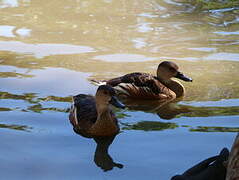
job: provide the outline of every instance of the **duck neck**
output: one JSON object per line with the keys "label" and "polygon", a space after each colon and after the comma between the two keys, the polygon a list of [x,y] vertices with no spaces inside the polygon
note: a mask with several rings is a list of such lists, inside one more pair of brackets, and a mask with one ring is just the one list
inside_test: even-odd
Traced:
{"label": "duck neck", "polygon": [[108,105],[103,105],[96,102],[97,116],[97,121],[106,121],[110,119],[111,115],[110,111],[111,111]]}
{"label": "duck neck", "polygon": [[99,131],[100,132],[105,131],[105,133],[109,130],[113,128],[114,129],[115,129],[115,125],[116,126],[114,121],[113,120],[111,110],[109,107],[109,105],[97,104],[96,102],[97,115],[97,119],[96,121],[92,127],[95,131]]}
{"label": "duck neck", "polygon": [[181,83],[175,80],[169,79],[166,80],[162,78],[158,77],[159,81],[162,83],[171,90],[175,93],[177,98],[182,97],[184,95],[185,89]]}
{"label": "duck neck", "polygon": [[99,107],[96,102],[97,110],[97,118],[96,122],[92,125],[90,129],[90,133],[94,135],[95,136],[107,136],[112,135],[118,133],[119,129],[117,123],[113,117],[111,111],[108,106],[104,107],[102,107],[102,103]]}

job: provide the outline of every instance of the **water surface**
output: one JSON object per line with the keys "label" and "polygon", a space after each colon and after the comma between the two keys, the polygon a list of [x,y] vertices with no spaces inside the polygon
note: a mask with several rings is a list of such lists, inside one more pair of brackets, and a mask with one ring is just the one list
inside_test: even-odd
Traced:
{"label": "water surface", "polygon": [[[50,1],[40,0],[0,0],[0,122],[1,140],[0,160],[1,176],[5,179],[100,179],[139,179],[166,180],[178,173],[182,172],[197,162],[208,157],[216,154],[224,147],[230,148],[234,138],[239,129],[238,121],[239,115],[239,86],[238,82],[239,56],[239,21],[238,8],[231,8],[198,12],[191,5],[171,0],[120,0],[82,0],[54,0]],[[153,102],[148,104],[132,102],[126,110],[115,110],[122,132],[117,136],[109,147],[109,154],[114,162],[122,164],[124,168],[114,168],[105,172],[102,168],[98,167],[94,161],[96,145],[94,140],[81,137],[74,133],[68,119],[68,112],[71,100],[71,96],[79,93],[94,94],[97,87],[90,83],[89,79],[109,79],[129,72],[138,71],[155,73],[157,66],[162,60],[168,60],[175,61],[183,72],[194,79],[194,83],[184,83],[186,90],[186,95],[181,101],[159,106]],[[108,156],[101,156],[109,159],[105,162],[111,164]]]}

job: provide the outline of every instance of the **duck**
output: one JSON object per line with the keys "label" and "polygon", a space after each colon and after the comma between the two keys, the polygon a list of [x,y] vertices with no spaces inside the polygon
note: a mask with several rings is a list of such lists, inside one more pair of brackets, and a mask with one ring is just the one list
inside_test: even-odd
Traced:
{"label": "duck", "polygon": [[[225,180],[227,172],[227,168],[225,164],[227,163],[229,155],[229,151],[227,148],[223,148],[220,152],[220,154],[206,159],[195,165],[187,170],[181,175],[177,175],[171,178],[171,180]],[[232,180],[234,179],[229,179]]]}
{"label": "duck", "polygon": [[173,100],[180,97],[184,96],[185,92],[185,88],[181,83],[171,78],[177,78],[187,82],[192,82],[192,78],[186,76],[181,72],[179,70],[179,66],[175,63],[171,61],[163,61],[158,65],[157,72],[156,76],[148,73],[136,72],[131,73],[118,77],[108,80],[99,81],[95,80],[91,80],[94,84],[101,85],[105,84],[113,87],[116,91],[117,95],[128,98],[152,100]]}
{"label": "duck", "polygon": [[238,133],[235,139],[232,147],[230,153],[227,166],[227,171],[226,180],[238,180],[239,178],[239,133]]}
{"label": "duck", "polygon": [[107,85],[102,85],[98,87],[96,92],[95,97],[90,95],[83,94],[79,94],[73,97],[73,102],[70,111],[69,115],[69,119],[73,127],[73,129],[77,134],[81,134],[84,137],[90,138],[99,137],[111,136],[119,133],[118,121],[116,117],[111,108],[110,104],[116,107],[121,108],[125,108],[124,104],[121,103],[115,96],[115,90],[111,86]]}

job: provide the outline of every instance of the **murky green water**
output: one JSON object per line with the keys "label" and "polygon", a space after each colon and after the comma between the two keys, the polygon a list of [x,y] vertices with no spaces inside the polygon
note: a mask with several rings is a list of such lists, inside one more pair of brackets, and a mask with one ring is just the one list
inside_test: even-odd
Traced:
{"label": "murky green water", "polygon": [[[239,130],[239,78],[238,74],[239,64],[239,8],[215,10],[208,12],[195,12],[192,6],[171,0],[54,0],[50,1],[40,0],[0,0],[0,127],[1,137],[0,162],[1,176],[5,179],[62,179],[107,180],[137,179],[166,180],[178,173],[182,172],[193,164],[205,158],[217,154],[223,146],[230,148],[235,135]],[[156,103],[142,104],[131,102],[128,109],[122,111],[116,110],[122,131],[114,140],[109,149],[110,155],[95,153],[96,143],[90,139],[86,139],[75,134],[68,120],[68,110],[71,100],[70,96],[79,93],[95,94],[96,87],[90,83],[89,78],[106,79],[134,71],[141,71],[155,73],[158,63],[163,60],[172,60],[178,63],[182,71],[194,79],[193,83],[184,83],[187,91],[183,100],[160,107]],[[105,172],[101,169],[112,169],[112,161],[124,165],[122,169],[117,167]]]}

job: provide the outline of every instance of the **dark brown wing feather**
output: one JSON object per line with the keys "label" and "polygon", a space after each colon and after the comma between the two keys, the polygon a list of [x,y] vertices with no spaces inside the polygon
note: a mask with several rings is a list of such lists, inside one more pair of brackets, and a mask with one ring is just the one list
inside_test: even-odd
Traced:
{"label": "dark brown wing feather", "polygon": [[135,72],[137,73],[133,73],[127,74],[123,76],[115,78],[112,79],[107,81],[107,84],[113,86],[113,87],[119,85],[121,83],[134,83],[136,78],[137,78],[143,74],[141,73]]}
{"label": "dark brown wing feather", "polygon": [[[171,99],[175,98],[174,96],[174,92],[173,92],[167,87],[163,84],[154,76],[150,74],[144,73],[137,72],[133,73],[127,74],[126,75],[106,81],[108,82],[106,83],[114,87],[115,86],[119,86],[123,89],[128,92],[129,96],[135,98],[154,99]],[[127,85],[121,86],[120,83],[124,83],[129,85]]]}
{"label": "dark brown wing feather", "polygon": [[158,94],[161,93],[161,89],[159,88],[158,83],[162,84],[160,83],[155,77],[149,74],[145,73],[136,72],[134,73],[127,74],[121,77],[115,78],[108,81],[107,80],[107,84],[108,84],[114,87],[115,86],[119,85],[121,83],[126,83],[133,84],[138,87],[148,87],[154,94]]}
{"label": "dark brown wing feather", "polygon": [[96,108],[95,99],[94,97],[89,95],[80,94],[78,95],[73,97],[73,105],[72,105],[70,113],[69,118],[70,121],[73,126],[73,129],[76,133],[86,137],[88,137],[85,132],[88,129],[96,122],[97,118],[97,112]]}
{"label": "dark brown wing feather", "polygon": [[114,87],[115,86],[116,86],[121,83],[133,83],[142,84],[144,80],[145,79],[149,76],[151,75],[149,74],[137,72],[135,72],[133,73],[127,74],[123,76],[115,78],[112,79],[107,81],[107,85],[108,84]]}
{"label": "dark brown wing feather", "polygon": [[78,95],[73,97],[75,107],[77,108],[77,118],[79,122],[86,119],[94,124],[97,118],[97,113],[95,99],[94,97],[89,95],[80,94]]}
{"label": "dark brown wing feather", "polygon": [[70,113],[69,118],[73,126],[73,130],[78,134],[85,137],[90,138],[94,137],[95,136],[107,136],[110,134],[118,133],[119,129],[116,117],[115,116],[111,110],[110,112],[111,116],[114,123],[113,127],[114,127],[112,131],[112,126],[108,127],[101,126],[100,127],[98,123],[97,131],[96,131],[93,136],[90,132],[89,134],[89,129],[93,126],[97,119],[97,112],[95,99],[94,97],[89,95],[80,94],[78,95],[73,97],[73,104]]}

